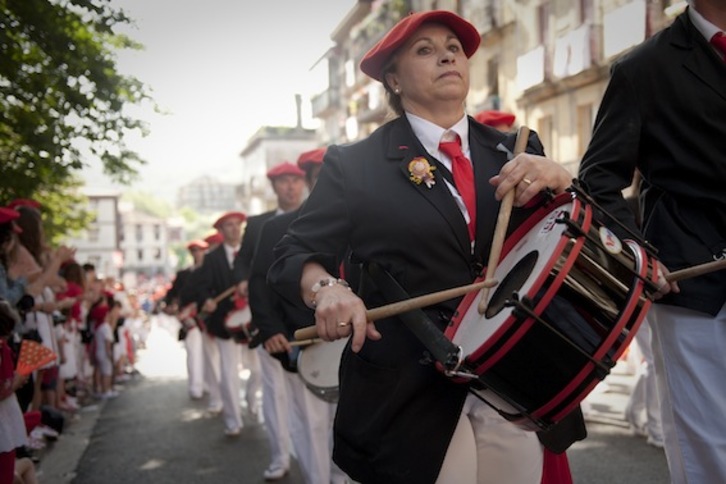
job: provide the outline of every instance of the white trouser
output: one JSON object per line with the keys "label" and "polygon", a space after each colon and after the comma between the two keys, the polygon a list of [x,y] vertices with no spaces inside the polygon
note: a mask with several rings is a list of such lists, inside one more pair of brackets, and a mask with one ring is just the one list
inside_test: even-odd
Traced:
{"label": "white trouser", "polygon": [[653,360],[652,342],[650,325],[646,317],[635,335],[635,342],[642,358],[637,370],[637,378],[625,409],[628,420],[640,427],[645,413],[645,422],[643,426],[650,437],[657,441],[662,441],[662,429],[660,404],[657,392],[655,370]]}
{"label": "white trouser", "polygon": [[242,427],[239,398],[240,392],[239,363],[239,350],[236,343],[231,339],[225,340],[211,336],[205,332],[204,339],[205,354],[207,358],[204,362],[210,362],[218,385],[213,385],[210,389],[210,408],[219,408],[217,403],[221,399],[225,425],[227,429],[238,429]]}
{"label": "white trouser", "polygon": [[726,358],[723,353],[726,346],[726,304],[715,317],[679,307],[655,304],[648,314],[653,334],[653,347],[658,389],[660,397],[665,448],[672,482],[676,484],[718,484],[726,482],[726,383]]}
{"label": "white trouser", "polygon": [[494,410],[472,395],[468,395],[458,423],[451,441],[436,483],[443,484],[541,484],[544,451],[535,432],[526,431],[507,421]]}
{"label": "white trouser", "polygon": [[257,394],[262,390],[262,379],[259,359],[257,351],[249,348],[248,344],[240,344],[240,357],[242,368],[249,370],[250,374],[246,382],[245,393],[245,399],[247,404],[247,408],[250,413],[255,414],[258,412]]}
{"label": "white trouser", "polygon": [[188,390],[191,397],[195,398],[199,398],[203,395],[204,387],[204,361],[203,338],[202,333],[196,326],[188,330],[186,338],[184,340],[186,351],[186,357],[188,381]]}
{"label": "white trouser", "polygon": [[292,434],[294,448],[296,452],[304,479],[307,484],[329,483],[333,480],[331,476],[332,452],[332,420],[336,406],[317,397],[307,388],[302,380],[298,375],[290,374],[290,397],[292,405],[293,426],[300,425],[300,431]]}
{"label": "white trouser", "polygon": [[288,469],[290,465],[290,429],[288,385],[286,379],[285,371],[279,361],[275,359],[261,345],[256,348],[259,359],[262,381],[262,410],[271,453],[269,468],[281,468]]}

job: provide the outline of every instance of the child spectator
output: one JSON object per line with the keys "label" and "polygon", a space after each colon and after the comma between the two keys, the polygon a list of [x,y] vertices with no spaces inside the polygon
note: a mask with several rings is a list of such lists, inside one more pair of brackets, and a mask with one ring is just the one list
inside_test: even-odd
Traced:
{"label": "child spectator", "polygon": [[[94,318],[98,322],[94,332],[93,345],[94,349],[93,353],[95,366],[95,379],[98,396],[103,399],[113,398],[118,395],[112,388],[113,368],[114,370],[113,357],[113,345],[114,341],[113,326],[116,322],[121,308],[121,304],[114,300],[112,295],[107,295],[107,303],[98,309],[99,313]],[[100,318],[102,312],[104,318]]]}
{"label": "child spectator", "polygon": [[18,319],[9,303],[4,300],[0,300],[0,483],[8,483],[13,482],[15,465],[15,448],[22,446],[27,444],[27,435],[23,415],[14,392],[27,382],[27,377],[15,375],[12,351],[8,344],[8,340]]}

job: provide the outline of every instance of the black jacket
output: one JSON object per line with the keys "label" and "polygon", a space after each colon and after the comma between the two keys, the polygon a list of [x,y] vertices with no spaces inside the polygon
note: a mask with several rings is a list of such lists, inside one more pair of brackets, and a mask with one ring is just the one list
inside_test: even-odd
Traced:
{"label": "black jacket", "polygon": [[[346,146],[330,146],[318,182],[302,210],[275,251],[278,258],[267,276],[275,289],[287,299],[301,305],[299,282],[305,261],[316,260],[334,275],[349,249],[357,260],[376,262],[389,271],[412,297],[471,283],[486,262],[499,207],[489,180],[507,162],[507,155],[495,147],[503,141],[511,150],[514,139],[471,120],[469,137],[477,191],[477,219],[476,246],[472,255],[466,223],[443,179],[444,167],[426,153],[414,134],[405,116],[382,126],[363,141]],[[422,483],[435,481],[466,397],[468,387],[453,382],[425,361],[424,346],[395,318],[376,322],[383,339],[366,342],[359,354],[344,351],[340,372],[340,398],[336,417],[334,459],[357,482]],[[421,155],[437,166],[435,186],[416,185],[409,178],[408,164]],[[442,331],[459,304],[460,298],[424,309]],[[381,306],[386,298],[373,289],[362,296],[367,307]],[[514,209],[511,226],[516,226],[529,214],[526,210]],[[542,153],[542,145],[533,133],[527,151]]]}
{"label": "black jacket", "polygon": [[[694,26],[685,11],[671,26],[651,38],[613,65],[611,79],[601,104],[590,145],[582,161],[579,176],[598,203],[637,233],[635,220],[620,192],[629,186],[636,168],[641,172],[643,183],[641,201],[643,216],[643,234],[658,250],[658,258],[672,271],[726,257],[726,160],[724,142],[726,131],[726,65]],[[658,302],[689,308],[714,315],[726,304],[726,271],[721,271],[679,282],[681,294],[670,294]],[[622,238],[629,236],[613,226]]]}
{"label": "black jacket", "polygon": [[[202,266],[191,275],[197,287],[193,290],[199,309],[203,305],[205,300],[214,298],[241,281],[241,270],[238,263],[238,258],[235,258],[233,269],[230,266],[225,251],[224,243],[206,254]],[[232,297],[228,297],[218,303],[217,308],[204,322],[208,333],[216,337],[227,339],[231,337],[224,324],[227,316],[234,308]]]}
{"label": "black jacket", "polygon": [[240,270],[241,280],[248,280],[250,276],[252,266],[259,239],[260,233],[264,224],[276,214],[276,210],[272,210],[255,216],[249,217],[247,221],[241,247],[234,265],[239,266]]}

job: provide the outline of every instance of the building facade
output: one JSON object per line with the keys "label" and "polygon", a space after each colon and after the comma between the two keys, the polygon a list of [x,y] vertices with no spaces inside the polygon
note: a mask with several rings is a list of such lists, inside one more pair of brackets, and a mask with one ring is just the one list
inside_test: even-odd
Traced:
{"label": "building facade", "polygon": [[208,214],[231,210],[240,209],[240,202],[237,195],[239,189],[237,185],[229,183],[222,182],[211,176],[202,176],[189,183],[180,187],[178,193],[178,208],[187,207],[202,214]]}
{"label": "building facade", "polygon": [[243,181],[238,194],[245,211],[251,215],[259,214],[277,206],[276,198],[266,174],[269,169],[280,163],[287,161],[295,163],[299,155],[303,152],[317,148],[316,130],[302,128],[299,123],[297,127],[283,127],[263,126],[250,138],[241,153],[243,172]]}
{"label": "building facade", "polygon": [[95,266],[100,277],[119,277],[123,263],[123,255],[121,251],[119,233],[121,225],[119,211],[119,194],[88,194],[88,209],[93,215],[93,219],[86,229],[79,234],[77,238],[68,239],[63,243],[76,249],[75,259],[81,264],[90,263]]}
{"label": "building facade", "polygon": [[481,45],[470,61],[470,91],[466,111],[472,115],[484,109],[499,109],[517,114],[517,122],[537,131],[549,156],[560,162],[574,174],[590,139],[595,116],[609,79],[609,69],[613,61],[671,22],[686,4],[670,0],[359,0],[330,35],[335,44],[324,56],[329,69],[328,88],[311,100],[313,116],[320,120],[319,138],[325,143],[342,143],[365,137],[390,116],[381,84],[367,78],[358,68],[362,56],[404,15],[411,11],[445,9],[453,11],[472,22],[481,34]]}
{"label": "building facade", "polygon": [[133,209],[133,205],[123,206],[121,212],[121,228],[119,234],[120,248],[123,255],[123,273],[129,272],[144,275],[151,277],[158,275],[170,275],[173,261],[170,261],[168,228],[165,220]]}

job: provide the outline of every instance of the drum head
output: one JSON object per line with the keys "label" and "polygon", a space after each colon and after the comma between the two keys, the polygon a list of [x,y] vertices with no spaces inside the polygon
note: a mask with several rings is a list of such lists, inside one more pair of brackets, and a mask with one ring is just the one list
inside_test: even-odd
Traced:
{"label": "drum head", "polygon": [[243,331],[243,329],[251,320],[251,312],[248,305],[245,308],[233,311],[229,314],[225,321],[225,327],[230,331]]}
{"label": "drum head", "polygon": [[453,343],[461,347],[465,356],[487,349],[487,342],[495,339],[512,325],[516,319],[512,316],[512,308],[506,305],[516,292],[519,298],[528,297],[533,298],[542,287],[552,267],[562,263],[561,256],[570,238],[564,235],[567,226],[557,222],[570,214],[576,202],[569,196],[556,198],[554,210],[550,204],[548,211],[532,218],[511,237],[503,251],[504,255],[497,267],[493,278],[501,282],[488,294],[485,314],[479,314],[478,308],[481,292],[468,294],[460,305],[447,334]]}
{"label": "drum head", "polygon": [[330,401],[326,398],[323,398],[322,394],[333,391],[337,398],[337,391],[339,383],[338,374],[342,354],[346,345],[348,340],[344,338],[331,342],[324,342],[311,345],[301,350],[298,356],[298,373],[308,388],[314,393],[324,399]]}

